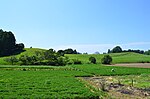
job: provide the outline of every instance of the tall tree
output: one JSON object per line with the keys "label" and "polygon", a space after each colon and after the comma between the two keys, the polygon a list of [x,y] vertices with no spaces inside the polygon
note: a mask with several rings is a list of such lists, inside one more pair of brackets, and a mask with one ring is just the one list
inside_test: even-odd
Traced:
{"label": "tall tree", "polygon": [[111,52],[114,53],[118,53],[122,52],[122,48],[119,46],[115,46],[117,47],[113,48]]}
{"label": "tall tree", "polygon": [[0,56],[9,55],[12,53],[13,53],[13,52],[15,49],[16,40],[14,34],[11,32],[10,31],[8,32],[1,30],[0,31]]}
{"label": "tall tree", "polygon": [[16,44],[16,40],[14,35],[11,31],[7,32],[8,31],[2,31],[4,30],[0,29],[0,56],[12,55],[13,54],[17,52],[21,52],[23,50],[24,46],[24,44],[22,44],[24,43]]}

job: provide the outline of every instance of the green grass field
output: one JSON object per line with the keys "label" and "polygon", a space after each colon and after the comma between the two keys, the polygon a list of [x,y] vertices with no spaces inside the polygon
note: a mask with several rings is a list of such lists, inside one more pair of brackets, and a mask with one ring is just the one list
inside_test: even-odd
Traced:
{"label": "green grass field", "polygon": [[[86,85],[84,82],[80,82],[75,76],[79,76],[90,75],[88,74],[80,71],[68,70],[63,69],[65,70],[60,69],[59,71],[58,67],[56,70],[43,69],[45,70],[33,70],[29,69],[25,71],[24,70],[22,66],[22,71],[20,68],[15,70],[6,69],[2,68],[0,70],[0,98],[19,98],[17,99],[24,98],[60,98],[77,98],[75,99],[82,98],[98,98],[100,95],[94,88],[92,89],[85,86]],[[91,90],[95,90],[96,91],[91,91]]]}
{"label": "green grass field", "polygon": [[[94,88],[90,85],[78,79],[77,77],[84,77],[98,75],[112,76],[121,75],[125,76],[126,75],[133,75],[150,74],[150,69],[137,68],[119,67],[115,67],[105,66],[97,64],[98,65],[90,64],[85,64],[83,65],[73,65],[61,67],[47,66],[11,66],[7,65],[0,66],[0,98],[39,98],[64,98],[62,99],[70,98],[74,98],[78,99],[81,98],[88,99],[90,98],[95,99],[106,96],[106,94],[105,93]],[[111,72],[112,67],[113,69],[114,67],[115,71],[116,72]]]}
{"label": "green grass field", "polygon": [[[84,72],[92,74],[98,76],[105,76],[120,75],[136,75],[146,73],[150,73],[150,69],[146,68],[137,68],[125,67],[107,66],[102,65],[98,64],[85,64],[83,65],[73,65],[72,67],[76,68]],[[114,69],[115,71],[113,72],[110,70]]]}

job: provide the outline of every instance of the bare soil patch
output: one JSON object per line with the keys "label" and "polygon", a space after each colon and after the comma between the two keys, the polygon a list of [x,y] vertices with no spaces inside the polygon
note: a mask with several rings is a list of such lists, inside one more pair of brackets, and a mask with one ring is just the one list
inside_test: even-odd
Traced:
{"label": "bare soil patch", "polygon": [[100,77],[83,77],[82,79],[86,81],[90,84],[99,89],[99,90],[103,90],[102,89],[108,93],[108,97],[106,97],[106,99],[112,97],[110,98],[121,99],[150,99],[150,88],[145,89],[137,88],[136,88],[132,86],[126,85],[119,83],[119,80],[118,83],[110,82],[110,79],[114,79],[110,76],[102,76]]}
{"label": "bare soil patch", "polygon": [[128,67],[132,67],[145,68],[150,68],[150,63],[121,63],[123,64],[119,64],[107,65],[108,66],[121,66]]}

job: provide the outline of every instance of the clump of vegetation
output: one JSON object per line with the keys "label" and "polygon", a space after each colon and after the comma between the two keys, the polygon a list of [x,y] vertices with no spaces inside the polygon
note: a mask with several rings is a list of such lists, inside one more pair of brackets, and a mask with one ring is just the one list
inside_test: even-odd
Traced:
{"label": "clump of vegetation", "polygon": [[11,63],[11,65],[14,65],[15,62],[16,64],[19,60],[14,56],[10,56],[12,57],[6,58],[3,60],[9,63]]}
{"label": "clump of vegetation", "polygon": [[101,63],[104,64],[111,64],[112,60],[112,57],[108,55],[106,55],[101,59]]}
{"label": "clump of vegetation", "polygon": [[19,61],[21,62],[21,65],[35,65],[33,64],[37,61],[37,57],[35,56],[22,55],[19,57]]}
{"label": "clump of vegetation", "polygon": [[77,59],[73,59],[73,64],[82,64],[82,62],[81,61]]}
{"label": "clump of vegetation", "polygon": [[106,83],[105,79],[102,79],[99,84],[100,84],[100,87],[102,91],[107,91],[106,88]]}
{"label": "clump of vegetation", "polygon": [[96,64],[96,58],[91,56],[89,59],[90,62],[94,64]]}

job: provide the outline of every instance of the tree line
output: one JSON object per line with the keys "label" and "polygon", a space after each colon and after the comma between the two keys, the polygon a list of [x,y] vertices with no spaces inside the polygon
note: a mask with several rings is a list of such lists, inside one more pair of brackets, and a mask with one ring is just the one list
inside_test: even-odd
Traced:
{"label": "tree line", "polygon": [[123,49],[119,46],[117,46],[112,49],[113,50],[108,49],[108,53],[115,53],[128,52],[132,52],[142,54],[150,55],[150,50],[146,51],[140,50],[132,50],[134,49],[122,50]]}

